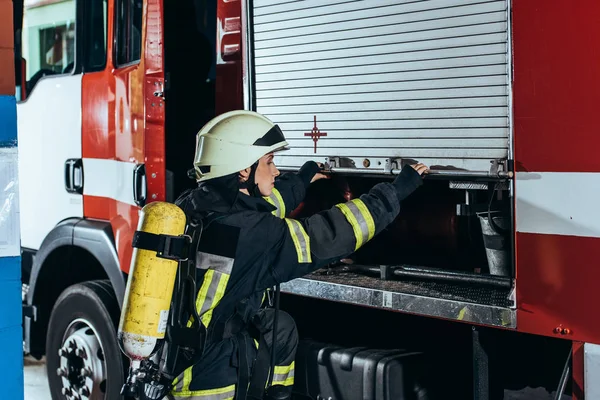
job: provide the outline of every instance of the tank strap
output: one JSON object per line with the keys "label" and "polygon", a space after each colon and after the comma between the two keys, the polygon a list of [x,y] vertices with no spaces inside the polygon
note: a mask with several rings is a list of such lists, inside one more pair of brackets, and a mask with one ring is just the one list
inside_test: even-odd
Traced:
{"label": "tank strap", "polygon": [[135,248],[152,251],[156,251],[158,257],[179,261],[186,260],[188,259],[191,241],[191,237],[187,236],[174,236],[161,234],[157,234],[141,231],[136,231],[133,236],[132,245]]}

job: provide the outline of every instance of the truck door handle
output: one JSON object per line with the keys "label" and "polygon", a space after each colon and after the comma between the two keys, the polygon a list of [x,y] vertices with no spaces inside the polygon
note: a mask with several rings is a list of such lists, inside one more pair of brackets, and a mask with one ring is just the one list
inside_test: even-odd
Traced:
{"label": "truck door handle", "polygon": [[145,164],[140,164],[135,167],[133,177],[133,195],[135,203],[140,207],[144,207],[146,200],[146,181]]}
{"label": "truck door handle", "polygon": [[65,188],[67,192],[77,194],[82,194],[83,192],[84,179],[82,159],[79,158],[75,159],[67,159],[65,163]]}

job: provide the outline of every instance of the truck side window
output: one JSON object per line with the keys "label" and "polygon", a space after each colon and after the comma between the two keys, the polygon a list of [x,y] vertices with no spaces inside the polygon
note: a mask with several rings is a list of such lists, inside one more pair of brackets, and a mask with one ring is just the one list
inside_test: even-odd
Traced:
{"label": "truck side window", "polygon": [[83,60],[83,68],[84,72],[100,71],[104,69],[106,65],[107,47],[107,14],[108,0],[92,0],[87,2],[84,11],[84,20],[85,22],[84,37],[79,46],[82,52]]}
{"label": "truck side window", "polygon": [[116,0],[116,7],[115,11],[116,15],[116,39],[115,66],[117,67],[138,62],[141,57],[142,19],[142,12],[143,0]]}
{"label": "truck side window", "polygon": [[31,92],[36,83],[44,76],[66,74],[70,73],[74,70],[75,56],[76,16],[76,0],[71,0],[59,2],[26,2],[23,14],[22,45],[22,54],[26,61],[26,68],[27,92]]}

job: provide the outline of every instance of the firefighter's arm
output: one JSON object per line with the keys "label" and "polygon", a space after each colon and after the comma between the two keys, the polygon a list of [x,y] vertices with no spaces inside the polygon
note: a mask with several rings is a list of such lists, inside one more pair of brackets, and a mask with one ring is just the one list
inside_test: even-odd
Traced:
{"label": "firefighter's arm", "polygon": [[385,228],[396,218],[400,210],[400,202],[422,184],[422,178],[414,168],[405,167],[393,183],[381,183],[375,186],[367,193],[354,200],[336,205],[330,209],[301,220],[286,219],[278,221],[270,232],[272,247],[269,253],[272,257],[268,262],[272,269],[274,279],[278,282],[285,282],[304,275],[349,255],[357,250]]}
{"label": "firefighter's arm", "polygon": [[283,218],[299,206],[305,197],[306,191],[313,178],[322,168],[316,163],[311,161],[304,164],[300,170],[296,173],[287,173],[276,179],[275,186],[271,195],[264,199],[278,209],[272,213],[276,216]]}

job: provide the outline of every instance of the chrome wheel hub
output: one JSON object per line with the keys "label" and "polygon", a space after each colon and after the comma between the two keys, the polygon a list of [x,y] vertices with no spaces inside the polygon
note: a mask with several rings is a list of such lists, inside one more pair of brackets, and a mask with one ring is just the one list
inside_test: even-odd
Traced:
{"label": "chrome wheel hub", "polygon": [[67,328],[63,337],[62,346],[58,351],[60,358],[60,366],[56,372],[62,381],[62,394],[69,400],[103,400],[106,389],[106,364],[103,350],[97,335],[91,324],[86,319],[76,319]]}

